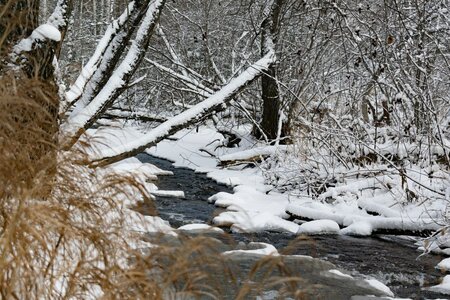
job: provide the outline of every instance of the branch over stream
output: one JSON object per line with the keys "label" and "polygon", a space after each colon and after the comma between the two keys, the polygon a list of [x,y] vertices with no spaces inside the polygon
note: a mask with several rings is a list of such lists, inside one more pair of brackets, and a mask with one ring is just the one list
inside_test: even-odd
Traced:
{"label": "branch over stream", "polygon": [[227,104],[246,87],[267,71],[270,66],[275,62],[275,54],[272,51],[252,65],[248,67],[245,71],[207,99],[190,108],[185,111],[161,124],[144,135],[143,137],[126,144],[110,148],[101,153],[102,156],[94,158],[91,163],[91,167],[104,166],[138,154],[148,148],[152,147],[165,138],[190,125],[194,124],[203,119],[213,114],[226,108]]}

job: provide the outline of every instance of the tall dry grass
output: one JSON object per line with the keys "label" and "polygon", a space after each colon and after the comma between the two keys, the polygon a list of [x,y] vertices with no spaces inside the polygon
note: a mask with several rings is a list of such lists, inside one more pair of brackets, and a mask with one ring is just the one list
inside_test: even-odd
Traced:
{"label": "tall dry grass", "polygon": [[[201,298],[222,299],[226,288],[233,287],[237,299],[244,299],[252,291],[245,285],[242,289],[235,270],[231,270],[227,260],[220,254],[213,239],[203,237],[179,239],[176,245],[162,242],[155,246],[144,242],[142,232],[133,231],[136,224],[129,223],[141,220],[127,206],[136,200],[152,201],[144,185],[131,176],[113,174],[86,167],[86,156],[83,149],[87,149],[89,145],[67,152],[60,151],[57,137],[59,128],[57,115],[59,98],[55,84],[15,72],[7,73],[4,63],[4,55],[0,55],[1,62],[0,75],[0,299],[170,299]],[[0,42],[1,54],[7,53],[5,46],[3,38]],[[214,279],[216,274],[221,274],[218,279]]]}
{"label": "tall dry grass", "polygon": [[[291,296],[297,292],[292,282],[271,278],[267,265],[280,272],[280,264],[268,259],[251,270],[249,276],[251,284],[245,283],[240,270],[222,255],[214,239],[203,237],[178,239],[176,245],[162,241],[152,245],[143,242],[144,234],[133,230],[135,224],[129,224],[140,220],[127,206],[135,200],[152,201],[143,184],[131,176],[116,174],[86,167],[86,157],[81,149],[65,152],[58,150],[57,128],[52,111],[57,103],[53,86],[34,79],[3,74],[0,81],[0,299],[194,299],[198,298],[223,299],[224,293],[235,295],[236,299],[246,299],[249,294],[257,294],[259,288],[263,289],[268,282],[281,284],[285,291],[287,286]],[[266,266],[264,281],[259,275],[257,283],[250,279],[261,266]]]}
{"label": "tall dry grass", "polygon": [[[107,290],[120,282],[119,277],[124,275],[124,259],[131,250],[129,245],[133,237],[124,236],[123,223],[124,217],[120,201],[115,201],[123,190],[122,186],[109,184],[106,178],[99,177],[96,172],[82,166],[79,153],[61,155],[58,150],[57,135],[57,124],[52,113],[57,102],[55,90],[51,84],[20,76],[3,74],[0,80],[0,268],[0,294],[2,299],[45,298],[83,298],[98,293],[94,286]],[[120,184],[130,184],[125,177]]]}

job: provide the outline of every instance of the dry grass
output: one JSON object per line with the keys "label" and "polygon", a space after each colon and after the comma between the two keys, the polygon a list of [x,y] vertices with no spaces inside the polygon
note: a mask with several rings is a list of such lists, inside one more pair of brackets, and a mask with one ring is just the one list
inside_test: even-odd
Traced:
{"label": "dry grass", "polygon": [[16,79],[4,76],[0,81],[0,175],[1,179],[0,198],[0,299],[84,299],[101,297],[107,299],[144,299],[201,298],[221,299],[224,292],[224,280],[236,290],[236,297],[242,299],[257,288],[254,283],[250,286],[243,285],[241,291],[236,269],[232,269],[220,253],[214,240],[204,237],[181,239],[176,246],[162,243],[155,247],[138,250],[136,246],[142,246],[142,233],[129,231],[130,216],[133,212],[125,207],[125,200],[136,199],[150,201],[150,197],[144,187],[132,177],[107,173],[85,167],[83,153],[79,151],[65,152],[59,151],[56,137],[58,125],[54,122],[55,100],[53,87],[31,79]]}
{"label": "dry grass", "polygon": [[[116,299],[175,299],[196,298],[221,299],[226,289],[232,289],[237,299],[245,299],[249,293],[254,293],[268,282],[263,278],[271,278],[270,284],[288,286],[292,292],[292,283],[284,284],[279,277],[273,279],[268,271],[266,276],[259,277],[260,284],[243,284],[236,266],[230,267],[229,262],[218,252],[216,240],[204,237],[180,239],[176,245],[162,242],[156,247],[146,247],[142,240],[142,233],[130,231],[130,218],[136,213],[126,208],[131,199],[152,201],[143,185],[130,176],[115,175],[86,167],[83,151],[59,152],[56,136],[58,130],[52,118],[55,102],[53,87],[34,80],[4,76],[0,80],[0,203],[0,299],[88,299],[93,298]],[[250,279],[261,266],[281,270],[280,261],[264,260],[250,272]]]}
{"label": "dry grass", "polygon": [[[82,148],[65,153],[59,149],[57,136],[59,128],[57,116],[58,102],[57,90],[53,82],[45,82],[16,73],[7,75],[4,69],[0,69],[0,187],[0,299],[169,299],[200,298],[222,299],[224,290],[223,279],[235,290],[237,299],[244,299],[252,289],[245,286],[241,289],[235,270],[231,270],[226,259],[221,255],[214,240],[203,237],[182,239],[176,246],[161,242],[157,247],[143,243],[143,233],[130,230],[130,221],[134,222],[136,213],[127,208],[128,203],[137,200],[152,201],[144,185],[129,176],[108,174],[85,166],[86,159]],[[9,46],[0,39],[1,59]],[[213,280],[216,274],[221,274],[219,279]]]}

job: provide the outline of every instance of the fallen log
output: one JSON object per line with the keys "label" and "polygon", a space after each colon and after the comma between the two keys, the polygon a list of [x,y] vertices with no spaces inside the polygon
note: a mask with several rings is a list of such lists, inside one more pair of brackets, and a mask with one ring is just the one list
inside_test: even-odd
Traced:
{"label": "fallen log", "polygon": [[266,146],[254,148],[246,150],[225,155],[219,157],[219,166],[226,167],[226,166],[242,164],[258,163],[274,154],[278,151],[286,151],[287,146],[283,145],[276,146]]}
{"label": "fallen log", "polygon": [[[293,212],[289,209],[285,211],[289,216],[288,220],[292,221],[297,220],[307,222],[317,220],[329,219],[334,221],[338,224],[345,234],[358,236],[374,234],[385,235],[402,235],[426,237],[442,227],[434,220],[430,219],[421,219],[413,220],[399,217],[393,218],[387,218],[379,216],[368,217],[358,216],[352,216],[352,217],[324,212],[316,212],[312,213],[313,210],[309,208],[304,209],[305,213],[301,213],[300,208]],[[357,228],[361,223],[361,226],[366,226],[370,227],[370,234],[357,234]],[[352,226],[351,230],[344,231]]]}
{"label": "fallen log", "polygon": [[136,112],[119,110],[109,110],[104,114],[103,113],[102,118],[107,119],[125,119],[129,120],[130,119],[138,121],[147,122],[153,122],[162,123],[168,120],[167,119],[167,118],[162,117],[148,114],[140,112]]}
{"label": "fallen log", "polygon": [[207,99],[179,114],[169,119],[155,128],[146,133],[143,137],[126,144],[105,150],[100,157],[94,157],[89,166],[94,167],[107,165],[135,155],[144,151],[144,150],[153,146],[167,137],[172,135],[180,130],[197,123],[202,120],[226,108],[230,101],[246,87],[262,75],[275,61],[275,57],[274,53],[269,53],[263,58],[247,68],[242,74],[232,80],[220,90]]}

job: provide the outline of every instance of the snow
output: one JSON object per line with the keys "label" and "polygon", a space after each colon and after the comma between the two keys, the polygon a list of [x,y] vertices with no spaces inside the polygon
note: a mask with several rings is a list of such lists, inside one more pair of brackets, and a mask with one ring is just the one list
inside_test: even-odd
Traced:
{"label": "snow", "polygon": [[172,171],[163,170],[151,164],[147,163],[143,163],[138,159],[134,157],[126,159],[114,164],[112,164],[108,167],[111,168],[117,171],[128,171],[132,170],[135,171],[139,171],[150,176],[169,175],[173,175]]}
{"label": "snow", "polygon": [[224,161],[229,161],[242,160],[249,159],[254,157],[265,156],[273,155],[275,153],[279,151],[287,150],[287,146],[265,146],[263,147],[258,147],[246,150],[220,156],[219,155],[219,160],[223,162]]}
{"label": "snow", "polygon": [[338,224],[334,221],[330,220],[314,220],[316,221],[312,221],[301,224],[298,230],[297,234],[315,235],[322,234],[335,234],[339,233],[340,229]]}
{"label": "snow", "polygon": [[185,231],[204,232],[208,232],[208,231],[212,232],[223,233],[225,232],[221,229],[217,227],[210,226],[206,224],[188,224],[178,228],[178,230]]}
{"label": "snow", "polygon": [[66,23],[65,16],[67,12],[67,8],[68,8],[65,0],[58,0],[57,4],[50,17],[48,18],[47,23],[52,25],[57,28],[62,28]]}
{"label": "snow", "polygon": [[370,223],[368,222],[360,221],[362,222],[356,222],[341,230],[342,235],[343,234],[357,236],[370,236],[372,233],[373,228],[372,227]]}
{"label": "snow", "polygon": [[159,190],[154,190],[150,192],[152,195],[166,197],[181,198],[185,198],[185,195],[183,191],[177,191]]}
{"label": "snow", "polygon": [[61,41],[61,34],[58,29],[54,26],[50,24],[43,24],[36,28],[28,38],[23,39],[14,47],[13,52],[17,55],[22,53],[31,51],[37,42],[42,41],[49,40],[57,42]]}
{"label": "snow", "polygon": [[328,272],[333,274],[336,275],[347,278],[352,279],[354,278],[351,275],[345,274],[340,271],[336,269],[330,269],[332,270],[328,270]]}
{"label": "snow", "polygon": [[36,34],[36,37],[40,37],[42,39],[46,39],[58,42],[61,40],[61,34],[59,30],[54,26],[50,24],[43,24],[36,28],[34,33],[32,34]]}
{"label": "snow", "polygon": [[[243,139],[238,148],[219,147],[214,153],[214,148],[222,143],[225,138],[215,130],[201,125],[197,130],[184,129],[173,135],[174,140],[164,140],[147,150],[148,154],[172,160],[175,166],[187,167],[199,172],[205,173],[208,177],[233,188],[233,193],[220,192],[209,198],[209,202],[227,209],[212,220],[213,224],[221,226],[229,226],[233,232],[258,232],[268,230],[286,232],[294,234],[302,232],[317,232],[326,229],[334,233],[361,236],[368,236],[379,230],[436,230],[440,228],[436,218],[442,215],[442,205],[435,202],[426,203],[423,207],[408,205],[400,205],[395,201],[396,192],[391,190],[386,191],[386,186],[397,184],[397,178],[385,175],[377,176],[366,179],[362,178],[343,183],[347,186],[329,188],[325,194],[334,200],[330,201],[324,196],[320,199],[313,199],[307,195],[296,195],[279,192],[273,186],[266,184],[261,168],[245,168],[238,166],[221,169],[217,167],[220,157],[233,159],[246,157],[255,154],[245,150],[255,146],[255,142],[248,134],[250,127],[232,128]],[[102,142],[107,145],[116,145],[116,149],[122,145],[126,145],[145,136],[138,129],[129,127],[106,131],[103,135],[107,140],[113,138],[114,142]],[[286,220],[286,211],[302,217],[304,221],[323,220],[328,221],[301,225]],[[256,145],[257,153],[272,153],[276,150],[271,146],[266,150]],[[111,150],[103,145],[93,156],[98,157]],[[380,166],[377,170],[368,170],[368,174],[383,172],[388,170]],[[199,150],[205,149],[218,156],[214,157]],[[368,214],[366,210],[379,213],[380,217]],[[290,152],[290,148],[282,148],[282,152]],[[343,227],[338,233],[336,225]],[[368,189],[374,185],[378,189]],[[322,229],[313,224],[321,224]]]}
{"label": "snow", "polygon": [[450,271],[450,258],[446,258],[442,260],[437,266],[437,268],[442,270],[443,271]]}
{"label": "snow", "polygon": [[[214,149],[225,137],[206,126],[200,126],[195,132],[187,129],[180,131],[173,136],[176,140],[164,140],[148,150],[149,154],[168,159],[174,162],[175,166],[187,167],[206,174],[210,178],[233,187],[233,193],[220,192],[210,197],[208,201],[227,209],[212,220],[215,225],[228,226],[235,232],[257,232],[267,230],[288,232],[295,234],[312,225],[303,225],[303,229],[298,224],[285,220],[287,216],[286,211],[302,217],[307,221],[318,220],[327,220],[335,233],[338,225],[344,228],[339,233],[351,235],[367,236],[378,230],[436,230],[440,228],[431,212],[438,211],[440,206],[434,204],[421,208],[397,205],[393,198],[395,194],[383,191],[382,186],[396,183],[391,177],[383,175],[365,181],[361,179],[352,182],[345,187],[330,188],[324,195],[336,198],[333,202],[320,201],[304,195],[293,195],[279,192],[265,182],[261,169],[254,168],[231,167],[224,169],[217,168],[218,158],[236,159],[255,154],[245,150],[255,142],[247,135],[249,129],[245,127],[236,129],[243,140],[238,148],[217,148],[217,158],[204,153],[199,149]],[[144,136],[139,130],[130,128],[111,131],[102,134],[107,140],[112,138],[114,142],[102,142],[107,145],[116,145],[116,149],[122,145],[128,145]],[[353,201],[348,200],[349,195],[361,193],[360,190],[372,185],[379,186],[379,190],[365,194],[366,196]],[[101,156],[112,149],[102,146],[93,157]],[[267,151],[258,146],[256,153],[271,153],[276,150],[270,145]],[[380,213],[380,217],[369,215],[365,209]],[[422,209],[427,209],[427,216],[423,213]],[[281,151],[290,151],[284,147]],[[217,141],[211,145],[211,141]]]}
{"label": "snow", "polygon": [[379,281],[375,279],[365,279],[365,280],[369,285],[378,290],[381,291],[387,295],[391,297],[394,297],[394,293],[385,285]]}
{"label": "snow", "polygon": [[[112,147],[103,153],[103,157],[112,157],[136,149],[141,148],[145,149],[145,145],[150,146],[166,136],[176,128],[183,126],[191,121],[200,117],[207,111],[224,104],[227,99],[238,91],[244,86],[255,79],[262,71],[267,69],[273,62],[274,58],[274,53],[269,53],[232,80],[212,96],[161,124],[144,135],[140,138],[125,144]],[[77,117],[74,117],[71,123],[78,124],[84,124],[87,120],[85,115],[87,110],[84,110],[82,114]],[[88,107],[94,104],[95,99]],[[97,158],[101,159],[102,157]]]}
{"label": "snow", "polygon": [[430,287],[429,287],[425,289],[434,292],[450,295],[450,275],[446,275],[443,279],[441,283],[437,285]]}
{"label": "snow", "polygon": [[241,254],[242,255],[251,254],[255,255],[253,254],[264,256],[270,255],[273,256],[279,256],[279,254],[277,250],[273,245],[265,243],[260,243],[253,242],[249,243],[249,246],[254,247],[258,247],[257,249],[247,250],[235,250],[227,251],[223,252],[223,255]]}
{"label": "snow", "polygon": [[[225,138],[216,131],[206,126],[201,126],[196,130],[185,129],[173,135],[174,140],[164,140],[146,151],[147,153],[173,161],[175,166],[187,167],[206,174],[210,178],[233,187],[233,193],[220,192],[210,197],[208,201],[226,209],[212,220],[215,225],[228,226],[235,232],[258,232],[268,230],[294,233],[337,233],[361,236],[368,236],[378,229],[397,229],[414,230],[427,228],[436,229],[441,228],[429,215],[418,218],[422,213],[409,207],[403,210],[392,201],[393,194],[380,190],[370,191],[373,197],[349,198],[347,194],[361,194],[360,187],[366,187],[370,184],[354,182],[346,187],[330,189],[329,196],[336,199],[330,202],[317,200],[305,195],[294,195],[280,192],[265,183],[261,168],[230,167],[226,169],[218,169],[219,157],[244,157],[245,149],[254,143],[245,133],[249,128],[236,129],[243,138],[242,145],[237,148],[218,148],[216,157],[210,157],[199,149],[212,149]],[[128,128],[123,135],[115,133],[113,129],[106,130],[103,136],[115,139],[114,143],[103,142],[102,144],[113,145],[124,144],[143,135],[137,129]],[[265,246],[260,249],[230,251],[226,253],[270,255],[277,254],[273,247]],[[286,220],[286,209],[305,218],[315,220],[299,225]],[[210,225],[192,224],[178,228],[182,231],[194,231],[210,230]],[[393,182],[390,176],[379,176],[370,182],[380,187]],[[370,279],[368,283],[386,293],[392,295],[391,291],[380,282]],[[379,212],[380,216],[369,215],[366,210]],[[108,148],[99,146],[99,153]],[[171,233],[170,227],[157,230],[166,230]],[[445,260],[439,267],[448,265]],[[116,132],[123,132],[123,128],[118,128]],[[343,276],[339,273],[332,271],[334,275]],[[214,139],[218,142],[209,145]],[[443,289],[442,285],[434,288]],[[338,226],[344,227],[341,231]],[[447,240],[442,240],[442,245]],[[95,156],[101,155],[95,152]]]}

